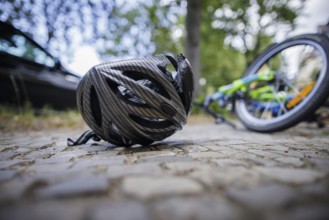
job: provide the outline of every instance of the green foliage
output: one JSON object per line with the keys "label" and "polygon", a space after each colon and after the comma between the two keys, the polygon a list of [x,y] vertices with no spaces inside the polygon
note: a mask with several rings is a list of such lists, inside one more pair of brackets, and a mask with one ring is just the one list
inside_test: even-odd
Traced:
{"label": "green foliage", "polygon": [[184,28],[183,24],[184,20],[182,16],[177,11],[178,3],[175,3],[167,5],[161,1],[159,2],[155,0],[146,2],[139,0],[134,5],[124,6],[116,9],[115,12],[117,21],[120,25],[116,25],[115,35],[112,33],[106,34],[104,42],[109,42],[114,41],[114,45],[110,43],[99,49],[103,55],[127,56],[143,56],[156,53],[171,53],[175,54],[183,50],[182,43],[183,39],[181,36],[177,38],[173,37],[175,31],[180,30],[183,32]]}
{"label": "green foliage", "polygon": [[[278,28],[293,28],[293,26],[295,19],[302,8],[304,0],[295,1],[292,3],[287,0],[280,0],[276,1],[270,0],[224,0],[220,2],[222,3],[212,7],[210,12],[209,7],[203,10],[208,10],[208,16],[211,17],[211,28],[220,29],[225,32],[225,43],[231,45],[240,51],[245,53],[246,63],[250,64],[256,55],[260,53],[268,44],[276,32]],[[213,2],[213,0],[207,0],[210,6]]]}
{"label": "green foliage", "polygon": [[201,64],[202,62],[201,75],[207,80],[207,86],[203,88],[202,95],[211,93],[218,88],[218,86],[230,83],[234,80],[241,77],[246,67],[254,60],[257,55],[272,43],[272,39],[278,27],[282,27],[284,25],[288,27],[293,28],[294,21],[300,11],[302,4],[297,7],[290,4],[284,0],[275,1],[269,0],[225,0],[221,1],[211,0],[203,0],[202,16],[201,37]]}
{"label": "green foliage", "polygon": [[[32,34],[38,34],[41,27],[45,28],[47,36],[45,44],[56,42],[57,48],[67,49],[61,45],[72,45],[77,38],[97,46],[98,50],[104,57],[109,56],[113,57],[142,56],[157,53],[170,53],[175,54],[183,51],[185,32],[185,19],[187,0],[168,1],[160,0],[138,1],[92,0],[69,1],[59,0],[15,0],[7,2],[1,2],[0,13],[0,19],[11,21]],[[218,86],[226,84],[242,76],[245,68],[253,61],[256,56],[270,44],[278,28],[286,27],[285,29],[293,28],[295,19],[303,5],[303,0],[290,1],[286,0],[202,0],[201,41],[201,75],[207,82],[202,91],[203,96],[216,90]]]}

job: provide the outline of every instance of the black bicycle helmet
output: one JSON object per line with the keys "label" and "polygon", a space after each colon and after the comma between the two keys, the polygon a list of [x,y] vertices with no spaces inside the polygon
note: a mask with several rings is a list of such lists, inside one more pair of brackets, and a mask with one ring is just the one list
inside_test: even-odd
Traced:
{"label": "black bicycle helmet", "polygon": [[[83,118],[95,135],[104,140],[116,145],[120,145],[129,146],[135,144],[147,145],[153,142],[162,140],[180,130],[186,122],[192,107],[194,95],[194,85],[193,74],[188,60],[181,54],[177,56],[177,62],[173,57],[164,55],[157,55],[144,58],[129,59],[120,61],[106,63],[98,65],[89,70],[78,85],[77,92],[77,104]],[[177,72],[176,77],[166,69],[171,63]],[[71,139],[70,145],[75,145]],[[89,138],[93,135],[89,133]]]}

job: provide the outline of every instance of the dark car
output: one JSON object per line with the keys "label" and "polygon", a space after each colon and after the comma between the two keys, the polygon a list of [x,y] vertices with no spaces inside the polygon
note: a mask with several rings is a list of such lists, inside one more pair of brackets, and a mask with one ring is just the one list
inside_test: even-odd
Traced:
{"label": "dark car", "polygon": [[75,91],[80,80],[80,77],[66,70],[59,61],[27,35],[8,24],[0,21],[0,105],[5,104],[13,104],[17,106],[22,106],[27,102],[31,103],[33,107],[39,108],[48,105],[56,109],[72,108],[76,107]]}

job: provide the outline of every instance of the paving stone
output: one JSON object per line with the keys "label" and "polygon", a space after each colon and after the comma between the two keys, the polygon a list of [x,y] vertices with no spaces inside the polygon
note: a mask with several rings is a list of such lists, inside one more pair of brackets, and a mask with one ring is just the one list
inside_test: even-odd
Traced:
{"label": "paving stone", "polygon": [[[287,142],[283,143],[284,145],[288,147],[289,145],[289,149],[292,149],[293,151],[302,150],[308,150],[310,148],[310,144],[307,143],[308,140],[303,139],[305,140],[301,141],[295,141],[295,140],[291,142]],[[301,143],[303,144],[300,144]]]}
{"label": "paving stone", "polygon": [[256,157],[254,158],[248,158],[247,160],[251,162],[254,166],[254,164],[257,165],[261,165],[265,167],[272,167],[277,165],[277,162],[273,160],[266,158],[265,159]]}
{"label": "paving stone", "polygon": [[310,145],[311,147],[319,150],[323,150],[327,152],[329,152],[329,148],[328,145],[329,147],[329,142],[325,143],[322,143],[319,141],[318,140],[316,144],[312,142]]}
{"label": "paving stone", "polygon": [[10,137],[11,141],[12,139],[11,143],[14,143],[12,142],[14,139],[15,146],[26,146],[27,144],[28,143],[32,141],[32,138],[31,137],[27,135],[19,136],[16,134]]}
{"label": "paving stone", "polygon": [[37,197],[65,197],[77,195],[81,195],[94,193],[98,194],[99,193],[106,193],[109,187],[109,183],[107,179],[103,177],[83,176],[84,177],[76,178],[72,179],[45,187],[39,190],[35,193]]}
{"label": "paving stone", "polygon": [[18,172],[19,171],[13,170],[0,170],[0,182],[3,181],[9,180],[15,176]]}
{"label": "paving stone", "polygon": [[93,145],[85,144],[86,145],[81,145],[81,147],[79,147],[79,148],[84,150],[88,152],[105,152],[110,150],[112,145],[111,145],[107,143],[97,144],[97,143]]}
{"label": "paving stone", "polygon": [[58,129],[53,130],[0,133],[0,219],[30,220],[57,219],[135,219],[271,219],[320,219],[325,216],[329,201],[328,175],[329,171],[329,126],[323,129],[302,125],[284,131],[271,134],[261,134],[250,132],[240,126],[239,129],[234,130],[224,125],[206,124],[185,125],[183,130],[165,140],[145,147],[135,146],[128,148],[116,147],[104,141],[98,142],[91,141],[81,146],[66,147],[66,137],[78,137],[82,130]]}
{"label": "paving stone", "polygon": [[133,155],[134,156],[138,158],[145,158],[143,159],[149,158],[163,156],[172,156],[176,155],[176,153],[168,151],[145,151],[143,152],[134,152]]}
{"label": "paving stone", "polygon": [[205,152],[199,152],[189,153],[188,155],[193,158],[198,159],[216,158],[221,158],[225,157],[225,155],[221,153],[212,151],[209,151]]}
{"label": "paving stone", "polygon": [[100,159],[96,156],[93,156],[95,157],[84,159],[82,159],[76,162],[70,169],[73,170],[81,170],[90,168],[95,167],[103,166],[107,167],[115,165],[121,165],[125,163],[126,157],[124,156],[114,156],[104,159]]}
{"label": "paving stone", "polygon": [[208,170],[204,170],[192,172],[188,174],[190,176],[194,178],[203,183],[209,187],[214,188],[224,188],[228,186],[240,188],[256,186],[263,182],[264,180],[259,173],[253,171],[253,170],[243,167],[219,167]]}
{"label": "paving stone", "polygon": [[293,188],[282,185],[263,185],[265,186],[260,186],[247,189],[243,189],[229,188],[226,193],[227,196],[232,199],[244,206],[257,210],[273,209],[287,205],[297,197],[297,193]]}
{"label": "paving stone", "polygon": [[5,146],[1,144],[0,147],[0,152],[2,153],[9,152],[13,152],[17,150],[18,148],[18,146],[13,144],[9,144],[12,146]]}
{"label": "paving stone", "polygon": [[70,162],[71,158],[69,157],[61,157],[53,156],[49,158],[43,158],[34,160],[35,163],[33,164],[37,165],[52,164],[53,166],[53,167],[58,165],[61,166],[60,164],[66,163]]}
{"label": "paving stone", "polygon": [[52,201],[44,201],[35,203],[27,204],[19,204],[15,206],[10,206],[0,209],[0,219],[24,220],[41,220],[45,219],[50,220],[59,220],[63,219],[78,220],[84,219],[85,213],[85,207],[81,203],[76,201],[72,202],[58,201],[54,200]]}
{"label": "paving stone", "polygon": [[230,156],[231,159],[236,159],[240,160],[252,158],[255,158],[259,157],[254,154],[247,152],[239,152],[237,153],[236,153]]}
{"label": "paving stone", "polygon": [[26,170],[21,173],[20,174],[21,178],[32,180],[35,180],[47,183],[48,185],[57,184],[63,182],[70,181],[76,179],[84,178],[88,177],[92,178],[95,176],[103,176],[105,171],[101,169],[100,171],[97,169],[88,169],[83,171],[79,170],[77,170],[65,169],[65,165],[63,165],[64,169],[59,169],[62,166],[56,166],[56,168],[52,170],[47,172],[48,171],[39,172],[41,171]]}
{"label": "paving stone", "polygon": [[315,184],[306,185],[301,188],[301,193],[302,193],[309,196],[326,197],[327,199],[329,195],[328,186],[323,183],[313,183]]}
{"label": "paving stone", "polygon": [[12,160],[0,161],[0,169],[13,169],[13,167],[22,166],[27,166],[32,164],[35,162],[32,160],[26,160],[14,159]]}
{"label": "paving stone", "polygon": [[136,162],[138,163],[151,162],[156,162],[154,163],[161,162],[167,162],[184,161],[192,161],[193,159],[191,157],[187,156],[160,156],[156,157],[151,157],[139,159],[138,158]]}
{"label": "paving stone", "polygon": [[270,152],[265,150],[248,150],[248,152],[249,152],[256,155],[266,158],[270,158],[271,159],[279,157],[277,156],[282,156],[275,153]]}
{"label": "paving stone", "polygon": [[259,143],[264,141],[260,140],[259,141],[258,143],[246,143],[245,146],[248,147],[248,152],[249,150],[260,151],[267,151],[269,150],[265,150],[267,146],[267,145],[262,144],[264,143]]}
{"label": "paving stone", "polygon": [[122,182],[122,189],[124,193],[138,198],[145,199],[157,198],[158,197],[173,195],[200,194],[203,190],[203,187],[198,183],[188,178],[183,177],[163,176],[134,176],[136,177],[130,176],[132,177],[125,177]]}
{"label": "paving stone", "polygon": [[266,217],[264,218],[267,220],[278,220],[276,219],[285,220],[308,220],[312,219],[321,220],[327,220],[329,215],[329,212],[328,205],[316,205],[308,204],[310,205],[298,206],[300,207],[290,208],[289,210],[282,212],[268,213]]}
{"label": "paving stone", "polygon": [[151,174],[159,174],[159,176],[162,172],[162,170],[158,164],[152,163],[143,163],[139,164],[124,165],[118,166],[111,166],[107,168],[107,177],[112,178],[116,178],[131,175]]}
{"label": "paving stone", "polygon": [[61,151],[56,153],[56,155],[53,155],[52,158],[64,158],[75,159],[80,158],[84,156],[89,155],[88,152],[84,151],[85,150],[81,150],[75,149],[77,150],[67,150]]}
{"label": "paving stone", "polygon": [[230,145],[231,148],[242,151],[246,151],[251,148],[249,147],[251,146],[241,145]]}
{"label": "paving stone", "polygon": [[[167,147],[163,147],[159,148],[162,149],[160,150],[164,152],[168,152],[175,153],[171,155],[174,156],[181,156],[186,155],[186,151],[178,146],[163,145],[161,146],[165,146]],[[157,147],[156,144],[154,147]],[[152,148],[153,148],[153,147],[151,144]],[[169,154],[168,156],[170,156]]]}
{"label": "paving stone", "polygon": [[278,157],[280,158],[275,158],[275,160],[281,162],[281,163],[294,166],[299,167],[304,165],[304,161],[302,159],[293,157]]}
{"label": "paving stone", "polygon": [[51,157],[58,152],[63,150],[66,148],[64,147],[50,147],[48,148],[35,150],[30,152],[31,153],[24,154],[24,158],[29,159],[46,159]]}
{"label": "paving stone", "polygon": [[303,154],[308,158],[324,159],[329,159],[329,154],[328,152],[320,151],[313,151],[309,150],[307,151],[303,151]]}
{"label": "paving stone", "polygon": [[14,178],[10,181],[8,181],[1,183],[0,184],[0,204],[2,203],[9,202],[18,201],[22,198],[23,198],[27,190],[32,186],[41,183],[39,180],[28,178]]}
{"label": "paving stone", "polygon": [[55,164],[49,163],[42,163],[44,164],[39,163],[35,163],[32,165],[24,169],[24,172],[27,173],[45,173],[49,174],[50,173],[53,175],[58,172],[62,173],[68,170],[71,165],[72,167],[72,163],[70,162],[65,162],[67,163],[62,163],[54,165]]}
{"label": "paving stone", "polygon": [[93,209],[89,215],[88,219],[93,220],[109,220],[107,219],[114,220],[147,220],[152,219],[150,213],[146,207],[142,204],[138,202],[134,201],[110,201],[103,203]]}
{"label": "paving stone", "polygon": [[119,149],[113,148],[115,149],[111,149],[104,151],[100,152],[97,154],[97,158],[102,159],[106,159],[113,158],[118,156],[122,156],[123,155],[118,155],[120,151]]}
{"label": "paving stone", "polygon": [[28,147],[23,147],[22,146],[18,147],[15,151],[15,152],[20,153],[28,153],[32,151],[34,149],[32,149]]}
{"label": "paving stone", "polygon": [[237,219],[241,219],[240,212],[239,208],[235,206],[226,200],[222,198],[217,198],[204,196],[198,197],[176,197],[167,199],[159,202],[155,204],[155,219],[163,220],[172,219],[188,220],[192,219],[197,220],[203,220],[205,219],[210,220],[225,219],[230,220]]}
{"label": "paving stone", "polygon": [[201,152],[208,151],[208,148],[205,147],[200,145],[185,145],[181,148],[185,151],[189,153],[196,152]]}
{"label": "paving stone", "polygon": [[289,147],[281,145],[265,145],[267,146],[263,146],[263,150],[272,150],[284,152],[289,150]]}
{"label": "paving stone", "polygon": [[285,152],[279,151],[273,151],[271,152],[279,154],[289,157],[294,157],[299,158],[301,159],[305,157],[305,154],[300,151],[293,150],[289,150],[287,151],[283,151]]}
{"label": "paving stone", "polygon": [[221,159],[212,159],[211,161],[215,163],[219,166],[221,167],[234,166],[243,166],[247,167],[248,165],[248,163],[244,161],[235,159],[228,159],[225,158]]}
{"label": "paving stone", "polygon": [[306,184],[311,183],[317,180],[318,179],[323,178],[326,174],[323,172],[318,171],[314,170],[302,169],[289,168],[269,167],[268,168],[262,167],[257,167],[254,169],[263,174],[273,179],[287,183],[296,184]]}
{"label": "paving stone", "polygon": [[215,151],[220,153],[226,156],[227,157],[229,157],[237,153],[237,152],[234,148],[230,147],[220,146],[209,146],[208,149],[212,150],[210,151]]}
{"label": "paving stone", "polygon": [[18,155],[19,155],[21,154],[14,151],[10,151],[8,152],[2,152],[0,155],[0,161],[3,161],[8,160],[17,156]]}
{"label": "paving stone", "polygon": [[228,138],[230,139],[225,139],[222,141],[226,144],[225,145],[233,146],[232,147],[236,148],[240,146],[240,147],[244,145],[243,144],[250,142],[242,139],[238,139]]}
{"label": "paving stone", "polygon": [[164,167],[170,171],[171,171],[176,174],[184,174],[192,172],[199,171],[209,170],[211,169],[211,165],[202,163],[199,161],[187,161],[183,162],[168,162],[163,164],[163,168]]}
{"label": "paving stone", "polygon": [[235,151],[231,149],[234,149],[231,147],[219,145],[212,145],[210,144],[206,147],[208,150],[221,152],[224,151],[233,151],[233,152]]}
{"label": "paving stone", "polygon": [[317,159],[311,158],[309,159],[308,159],[311,163],[315,165],[317,169],[318,168],[320,170],[325,171],[323,172],[329,173],[329,160],[325,159]]}

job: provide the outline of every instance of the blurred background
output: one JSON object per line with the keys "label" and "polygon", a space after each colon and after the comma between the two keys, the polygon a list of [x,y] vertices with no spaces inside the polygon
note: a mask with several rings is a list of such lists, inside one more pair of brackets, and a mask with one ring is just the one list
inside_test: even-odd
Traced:
{"label": "blurred background", "polygon": [[[317,32],[320,26],[329,23],[329,2],[325,0],[252,0],[175,0],[79,0],[75,1],[55,0],[0,0],[0,20],[2,24],[0,31],[0,65],[1,87],[6,90],[1,90],[0,103],[13,102],[22,108],[28,100],[28,105],[42,107],[49,100],[49,106],[56,109],[73,108],[75,103],[74,91],[79,80],[91,67],[99,63],[131,57],[140,57],[160,53],[176,54],[182,51],[188,57],[195,73],[196,89],[199,99],[212,92],[219,86],[226,84],[242,76],[245,69],[261,51],[271,44],[299,34]],[[10,93],[14,94],[10,101],[6,99]]]}

